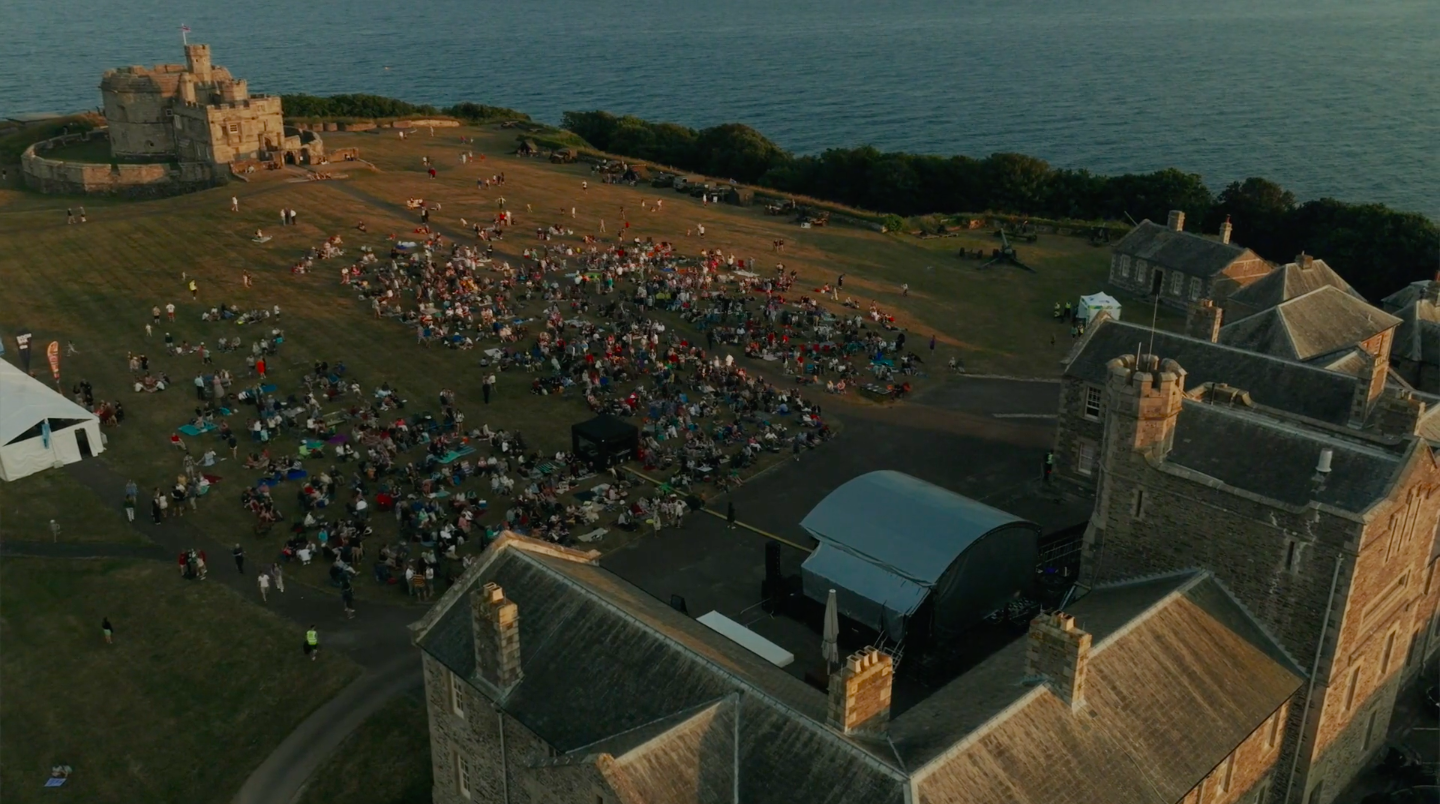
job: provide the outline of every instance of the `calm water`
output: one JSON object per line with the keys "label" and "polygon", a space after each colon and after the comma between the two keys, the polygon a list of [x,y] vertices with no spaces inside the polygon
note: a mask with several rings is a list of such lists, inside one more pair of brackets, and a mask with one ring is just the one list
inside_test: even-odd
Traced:
{"label": "calm water", "polygon": [[1173,165],[1202,174],[1213,189],[1250,174],[1272,177],[1304,198],[1328,195],[1354,201],[1378,201],[1440,217],[1440,0],[829,0],[537,0],[499,3],[488,0],[234,0],[0,0],[0,20],[8,30],[0,47],[0,114],[67,110],[98,105],[98,75],[107,66],[180,60],[178,25],[189,23],[193,40],[212,44],[217,62],[250,79],[255,91],[368,92],[439,104],[463,99],[514,107],[555,123],[564,110],[597,108],[701,126],[738,119],[798,153],[868,143],[882,148],[978,155],[1009,149],[1100,172],[1145,171]]}

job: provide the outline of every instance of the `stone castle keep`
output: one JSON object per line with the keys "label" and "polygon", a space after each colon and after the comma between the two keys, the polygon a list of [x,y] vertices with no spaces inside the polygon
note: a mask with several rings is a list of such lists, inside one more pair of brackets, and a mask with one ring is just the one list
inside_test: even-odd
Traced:
{"label": "stone castle keep", "polygon": [[[238,164],[253,161],[282,161],[300,164],[319,163],[324,159],[324,143],[316,133],[284,128],[280,97],[250,94],[246,80],[234,78],[226,68],[212,64],[209,45],[185,45],[186,64],[162,64],[149,68],[134,66],[105,71],[100,86],[107,127],[90,133],[39,143],[22,156],[22,171],[28,186],[41,192],[164,195],[195,190],[224,183]],[[42,155],[55,147],[99,136],[108,137],[112,164],[51,159]]]}

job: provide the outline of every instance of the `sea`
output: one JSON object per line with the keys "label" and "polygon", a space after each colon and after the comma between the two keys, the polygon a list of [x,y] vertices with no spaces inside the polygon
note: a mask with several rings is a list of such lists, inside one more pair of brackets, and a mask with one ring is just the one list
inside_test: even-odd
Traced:
{"label": "sea", "polygon": [[0,116],[95,108],[100,74],[106,67],[181,61],[181,25],[256,92],[371,93],[440,105],[463,100],[515,108],[556,124],[566,110],[600,109],[696,127],[742,121],[797,154],[863,145],[936,154],[1026,153],[1060,166],[1114,174],[1172,167],[1201,174],[1213,191],[1251,175],[1273,179],[1303,199],[1322,197],[1383,204],[1440,218],[1440,0],[506,0],[0,0],[0,18],[7,30],[0,51]]}

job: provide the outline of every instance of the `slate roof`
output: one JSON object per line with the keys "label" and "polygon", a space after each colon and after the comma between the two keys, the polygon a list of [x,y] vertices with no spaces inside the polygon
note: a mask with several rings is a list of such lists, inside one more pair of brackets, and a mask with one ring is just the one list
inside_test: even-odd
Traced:
{"label": "slate roof", "polygon": [[1345,280],[1322,260],[1316,259],[1306,268],[1294,262],[1280,266],[1259,280],[1232,293],[1227,300],[1227,309],[1235,302],[1252,311],[1264,310],[1322,287],[1334,287],[1347,293],[1364,302],[1364,299]]}
{"label": "slate roof", "polygon": [[1217,275],[1237,260],[1259,258],[1254,252],[1233,244],[1227,244],[1188,232],[1176,232],[1147,220],[1143,221],[1114,247],[1115,252],[1152,262],[1168,269],[1177,270],[1189,275],[1207,278]]}
{"label": "slate roof", "polygon": [[1045,686],[1024,685],[1026,640],[1018,640],[898,719],[891,727],[896,749],[913,770],[918,804],[1089,804],[1173,804],[1292,696],[1305,675],[1208,571],[1188,572],[1097,588],[1067,610],[1094,637],[1083,707],[1074,712]]}
{"label": "slate roof", "polygon": [[[1094,638],[1084,707],[1073,713],[1045,685],[1025,682],[1025,637],[1021,637],[890,723],[889,741],[861,744],[823,724],[826,697],[576,555],[506,534],[415,628],[417,644],[562,753],[552,764],[592,761],[626,801],[729,802],[738,766],[740,801],[753,802],[1008,804],[1168,804],[1179,799],[1294,693],[1304,674],[1208,571],[1191,571],[1096,588],[1068,609]],[[520,609],[523,680],[504,697],[476,678],[468,592],[493,580]]]}
{"label": "slate roof", "polygon": [[1348,423],[1357,383],[1356,377],[1165,331],[1151,331],[1148,327],[1126,322],[1107,320],[1088,331],[1077,352],[1066,367],[1065,375],[1103,386],[1108,380],[1107,362],[1122,355],[1135,354],[1138,345],[1162,357],[1176,360],[1187,371],[1186,388],[1210,382],[1223,383],[1249,392],[1255,403],[1341,426]]}
{"label": "slate roof", "polygon": [[540,552],[525,539],[511,535],[491,547],[485,559],[441,599],[432,615],[420,624],[417,642],[424,651],[494,700],[495,690],[476,681],[473,636],[467,594],[487,582],[498,583],[520,612],[522,680],[498,705],[561,753],[583,749],[739,692],[741,798],[748,802],[789,802],[902,804],[902,778],[887,747],[847,737],[825,725],[827,696],[594,564]]}
{"label": "slate roof", "polygon": [[1400,324],[1401,320],[1336,287],[1327,285],[1221,328],[1219,337],[1221,343],[1290,360],[1306,361],[1332,355]]}
{"label": "slate roof", "polygon": [[1392,357],[1435,365],[1440,363],[1440,306],[1419,295],[1396,313],[1401,322],[1397,328],[1392,346]]}
{"label": "slate roof", "polygon": [[[1310,428],[1299,427],[1250,411],[1186,399],[1177,418],[1172,449],[1165,458],[1165,463],[1190,469],[1239,488],[1297,507],[1314,501],[1360,514],[1385,497],[1406,457],[1403,453],[1409,442],[1390,447],[1332,435]],[[1332,469],[1322,485],[1314,482],[1315,471],[1322,449],[1333,450]]]}
{"label": "slate roof", "polygon": [[1383,298],[1381,304],[1386,311],[1397,312],[1418,299],[1424,298],[1428,296],[1433,298],[1440,295],[1440,278],[1435,279],[1412,282],[1400,290]]}

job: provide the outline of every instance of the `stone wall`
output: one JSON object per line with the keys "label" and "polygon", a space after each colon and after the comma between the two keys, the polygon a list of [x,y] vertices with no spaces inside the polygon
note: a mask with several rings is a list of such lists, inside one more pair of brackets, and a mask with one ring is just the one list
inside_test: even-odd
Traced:
{"label": "stone wall", "polygon": [[43,152],[56,146],[78,141],[87,137],[104,136],[105,130],[101,129],[84,135],[72,135],[34,144],[21,155],[21,173],[28,188],[47,194],[97,195],[117,195],[136,198],[161,197],[204,189],[227,181],[224,169],[201,163],[104,164],[57,160],[44,157]]}
{"label": "stone wall", "polygon": [[[500,712],[487,698],[427,654],[422,654],[430,732],[433,777],[432,800],[436,804],[565,804],[618,801],[594,759],[557,759],[550,747],[513,718]],[[469,797],[460,794],[457,754],[468,763]],[[452,686],[459,700],[462,714],[456,713],[452,698]]]}
{"label": "stone wall", "polygon": [[1288,769],[1282,762],[1282,750],[1283,726],[1289,715],[1289,703],[1257,727],[1232,753],[1181,800],[1180,804],[1262,804],[1278,802],[1283,794],[1283,786],[1277,783]]}
{"label": "stone wall", "polygon": [[1328,803],[1381,749],[1404,666],[1410,637],[1433,621],[1436,590],[1425,591],[1428,558],[1440,513],[1440,474],[1425,445],[1418,443],[1390,498],[1361,517],[1322,507],[1297,508],[1224,486],[1212,478],[1164,463],[1164,434],[1143,429],[1128,410],[1136,406],[1114,382],[1106,392],[1108,438],[1098,502],[1084,545],[1082,577],[1089,584],[1198,566],[1210,568],[1307,670],[1319,652],[1314,699],[1302,730],[1304,691],[1298,696],[1287,730],[1285,755],[1298,750],[1302,759],[1294,793],[1310,804],[1309,792],[1323,784],[1314,804]]}
{"label": "stone wall", "polygon": [[[1062,378],[1055,439],[1053,449],[1055,456],[1055,479],[1072,482],[1093,493],[1100,460],[1100,448],[1104,433],[1104,396],[1102,387],[1072,377]],[[1092,418],[1086,414],[1086,395],[1091,388],[1101,393],[1101,410],[1099,416]],[[1088,456],[1092,459],[1089,471],[1085,471],[1081,461]]]}

